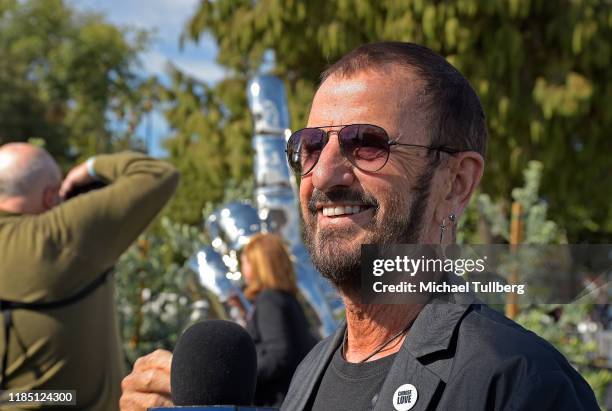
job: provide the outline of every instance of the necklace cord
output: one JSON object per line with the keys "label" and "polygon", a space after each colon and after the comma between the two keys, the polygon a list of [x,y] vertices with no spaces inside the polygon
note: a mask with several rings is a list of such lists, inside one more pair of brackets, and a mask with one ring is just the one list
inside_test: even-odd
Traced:
{"label": "necklace cord", "polygon": [[[408,323],[406,327],[401,330],[390,338],[378,346],[377,346],[375,350],[367,356],[356,363],[364,363],[375,355],[379,353],[392,342],[401,336],[407,333],[409,329],[414,322],[415,318]],[[341,346],[341,351],[342,355],[346,360],[346,344],[348,340],[348,324],[345,330],[343,340]]]}

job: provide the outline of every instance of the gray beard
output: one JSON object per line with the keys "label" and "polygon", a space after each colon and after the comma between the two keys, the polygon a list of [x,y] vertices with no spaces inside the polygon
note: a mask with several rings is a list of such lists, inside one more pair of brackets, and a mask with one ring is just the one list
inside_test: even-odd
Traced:
{"label": "gray beard", "polygon": [[[311,224],[304,226],[304,240],[315,268],[337,288],[347,294],[354,294],[359,291],[361,280],[361,246],[351,251],[343,247],[344,240],[350,241],[352,233],[348,230],[332,230],[320,231],[317,238],[314,234],[316,226],[316,210],[310,205]],[[417,244],[420,239],[434,171],[432,167],[428,167],[418,179],[412,191],[415,195],[408,214],[405,214],[399,199],[392,199],[385,219],[381,220],[376,207],[373,219],[366,229],[370,232],[365,237],[365,244]],[[354,199],[356,195],[346,190],[333,196],[337,200],[343,197],[347,199]]]}

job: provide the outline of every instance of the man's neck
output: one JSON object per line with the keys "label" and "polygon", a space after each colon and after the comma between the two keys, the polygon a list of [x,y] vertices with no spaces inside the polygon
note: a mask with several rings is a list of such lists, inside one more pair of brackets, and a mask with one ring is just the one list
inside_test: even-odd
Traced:
{"label": "man's neck", "polygon": [[19,197],[6,197],[4,198],[0,198],[0,211],[5,213],[18,214],[27,214],[27,206],[26,208],[27,202],[25,198]]}
{"label": "man's neck", "polygon": [[348,362],[361,362],[387,342],[389,343],[367,361],[375,360],[396,353],[401,347],[406,336],[405,332],[391,341],[388,341],[411,325],[425,305],[373,304],[362,304],[354,301],[359,300],[343,294],[346,310],[346,314],[348,338],[345,342],[345,357]]}

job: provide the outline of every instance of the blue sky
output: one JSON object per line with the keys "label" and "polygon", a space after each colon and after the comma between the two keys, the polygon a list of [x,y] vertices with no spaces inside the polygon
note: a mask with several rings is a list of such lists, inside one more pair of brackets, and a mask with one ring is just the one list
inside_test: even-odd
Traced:
{"label": "blue sky", "polygon": [[[179,49],[179,37],[186,22],[193,13],[197,6],[199,0],[68,0],[71,5],[82,11],[91,11],[103,13],[111,23],[124,27],[142,28],[154,32],[153,40],[148,51],[141,56],[144,74],[150,74],[157,75],[163,78],[167,63],[171,62],[189,75],[211,84],[220,80],[225,74],[224,69],[215,63],[217,48],[215,43],[211,37],[207,35],[202,36],[199,44],[187,43],[183,49]],[[151,137],[152,143],[150,147],[151,154],[158,156],[164,154],[160,144],[162,139],[169,133],[168,127],[161,113],[155,112],[150,118],[145,120],[138,129],[138,134],[144,136],[147,128],[147,121],[150,122]]]}

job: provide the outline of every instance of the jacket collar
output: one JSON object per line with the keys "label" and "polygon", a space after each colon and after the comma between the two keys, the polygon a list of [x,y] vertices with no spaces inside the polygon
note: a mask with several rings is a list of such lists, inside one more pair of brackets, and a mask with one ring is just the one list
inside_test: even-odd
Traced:
{"label": "jacket collar", "polygon": [[416,392],[417,400],[411,411],[434,409],[450,376],[454,358],[454,346],[453,342],[461,321],[471,305],[477,301],[473,295],[457,294],[459,295],[447,295],[442,298],[435,298],[426,305],[417,317],[396,357],[379,393],[374,411],[380,411],[394,409],[394,395],[404,384],[411,384]]}
{"label": "jacket collar", "polygon": [[416,358],[420,358],[436,352],[448,349],[450,346],[454,332],[470,305],[479,302],[472,294],[448,294],[442,297],[436,297],[425,306],[419,314],[409,332],[403,346]]}
{"label": "jacket collar", "polygon": [[21,213],[11,212],[3,210],[0,210],[0,217],[21,216],[19,215],[23,215]]}
{"label": "jacket collar", "polygon": [[[452,349],[453,337],[462,319],[472,304],[480,303],[472,294],[454,294],[433,298],[420,312],[397,355],[381,389],[375,411],[393,409],[392,402],[395,391],[404,384],[413,384],[418,392],[418,399],[412,411],[425,410],[436,397],[436,392],[448,381],[454,356]],[[334,335],[324,342],[322,348],[304,365],[309,367],[300,372],[301,385],[292,393],[292,399],[282,406],[291,405],[291,409],[302,410],[307,407],[308,402],[326,369],[334,353],[343,341],[347,322],[343,322]],[[448,350],[450,352],[436,357],[427,357],[433,354]]]}

